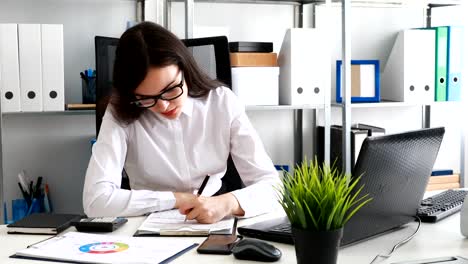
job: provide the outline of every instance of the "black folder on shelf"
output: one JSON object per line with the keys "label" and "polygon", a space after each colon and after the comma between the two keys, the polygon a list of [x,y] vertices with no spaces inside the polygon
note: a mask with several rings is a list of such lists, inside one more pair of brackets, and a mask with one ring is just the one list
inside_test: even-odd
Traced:
{"label": "black folder on shelf", "polygon": [[359,123],[352,125],[352,129],[366,130],[368,132],[368,136],[380,136],[385,134],[385,129],[380,127],[370,125]]}
{"label": "black folder on shelf", "polygon": [[[351,126],[351,133],[350,137],[351,141],[351,170],[355,165],[362,145],[366,137],[371,136],[378,136],[385,135],[385,129],[380,127],[364,124],[359,123]],[[332,125],[330,128],[330,163],[336,162],[335,163],[337,169],[340,170],[342,169],[342,127],[338,125]],[[317,129],[317,159],[319,163],[323,163],[324,159],[324,127],[320,125]]]}
{"label": "black folder on shelf", "polygon": [[[334,125],[330,127],[330,163],[335,165],[338,170],[342,170],[342,130],[341,126],[336,126]],[[351,168],[353,168],[355,164],[357,159],[363,142],[368,135],[368,130],[355,129],[351,128]],[[318,142],[317,147],[317,159],[319,163],[323,163],[324,159],[324,127],[320,125],[317,129]]]}

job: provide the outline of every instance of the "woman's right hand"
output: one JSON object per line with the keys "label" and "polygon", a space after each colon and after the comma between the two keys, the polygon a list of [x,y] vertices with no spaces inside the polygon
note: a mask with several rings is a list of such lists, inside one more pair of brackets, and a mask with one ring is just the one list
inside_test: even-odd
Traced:
{"label": "woman's right hand", "polygon": [[174,207],[179,210],[182,214],[186,214],[193,208],[189,207],[194,204],[194,200],[197,199],[197,196],[193,194],[190,193],[174,192],[174,195],[176,199],[176,202]]}

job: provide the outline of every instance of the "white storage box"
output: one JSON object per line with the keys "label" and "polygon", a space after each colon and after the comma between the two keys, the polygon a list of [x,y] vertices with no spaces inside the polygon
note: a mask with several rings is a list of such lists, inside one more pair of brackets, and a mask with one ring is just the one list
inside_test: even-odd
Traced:
{"label": "white storage box", "polygon": [[240,99],[245,105],[278,105],[279,101],[279,67],[232,67],[232,90]]}
{"label": "white storage box", "polygon": [[323,30],[314,28],[293,28],[288,30],[287,28],[278,57],[278,64],[280,68],[279,84],[280,82],[279,100],[281,105],[321,105],[324,103],[325,91],[330,90],[330,81],[331,77],[330,64],[330,43],[326,41],[327,37]]}

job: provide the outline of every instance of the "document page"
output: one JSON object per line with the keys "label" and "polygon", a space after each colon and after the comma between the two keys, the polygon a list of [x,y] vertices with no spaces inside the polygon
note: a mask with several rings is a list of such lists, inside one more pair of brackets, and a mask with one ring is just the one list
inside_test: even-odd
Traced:
{"label": "document page", "polygon": [[183,215],[177,210],[169,210],[167,211],[155,212],[149,215],[145,221],[140,226],[137,231],[138,234],[153,233],[161,235],[183,235],[187,236],[194,235],[207,235],[212,233],[221,234],[231,234],[234,222],[234,218],[232,217],[225,219],[213,224],[203,224],[199,223],[195,220],[189,220],[185,221],[185,215]]}
{"label": "document page", "polygon": [[16,255],[27,257],[41,258],[51,260],[69,261],[87,263],[159,263],[193,245],[193,243],[182,239],[165,237],[163,238],[140,238],[120,236],[115,236],[85,233],[69,232],[65,234],[50,239],[17,252]]}

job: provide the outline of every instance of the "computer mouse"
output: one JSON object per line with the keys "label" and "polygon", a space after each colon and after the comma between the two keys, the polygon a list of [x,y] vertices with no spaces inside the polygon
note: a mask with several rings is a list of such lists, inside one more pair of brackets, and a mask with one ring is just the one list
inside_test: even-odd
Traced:
{"label": "computer mouse", "polygon": [[245,260],[250,260],[268,262],[273,262],[279,260],[282,255],[281,251],[277,248],[270,244],[264,241],[256,239],[250,238],[245,238],[241,240],[233,247],[232,252],[235,258]]}

